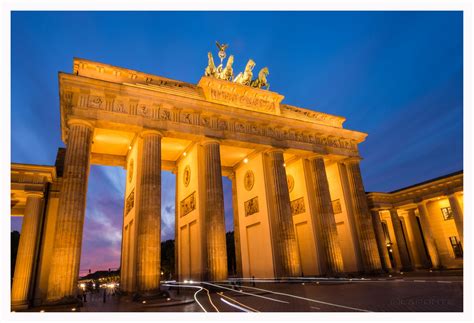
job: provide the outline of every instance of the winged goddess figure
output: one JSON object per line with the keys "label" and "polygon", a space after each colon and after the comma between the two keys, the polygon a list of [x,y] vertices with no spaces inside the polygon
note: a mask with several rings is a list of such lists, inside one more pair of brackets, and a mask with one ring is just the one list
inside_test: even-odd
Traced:
{"label": "winged goddess figure", "polygon": [[228,44],[220,44],[217,40],[216,42],[216,46],[218,47],[219,51],[218,55],[221,61],[221,65],[223,61],[223,60],[226,56],[226,55],[225,51],[228,46]]}

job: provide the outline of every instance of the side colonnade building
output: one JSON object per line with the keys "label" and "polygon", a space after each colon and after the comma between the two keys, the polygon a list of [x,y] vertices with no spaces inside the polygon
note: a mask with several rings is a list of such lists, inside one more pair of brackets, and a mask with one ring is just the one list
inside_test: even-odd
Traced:
{"label": "side colonnade building", "polygon": [[74,300],[77,290],[88,177],[90,165],[120,166],[127,170],[123,219],[121,269],[121,290],[150,296],[160,288],[161,199],[161,171],[172,171],[176,176],[175,238],[176,266],[179,279],[216,281],[228,279],[222,175],[232,180],[235,244],[238,276],[267,278],[341,274],[351,272],[380,272],[384,263],[373,224],[374,214],[370,211],[360,172],[358,144],[364,141],[368,134],[343,128],[344,118],[280,103],[284,97],[275,92],[204,75],[197,85],[101,63],[75,58],[73,73],[59,73],[61,133],[66,149],[60,151],[56,166],[12,164],[12,214],[23,215],[24,219],[12,289],[12,308],[23,308],[32,305],[62,303]]}
{"label": "side colonnade building", "polygon": [[373,223],[383,267],[387,270],[442,269],[463,269],[463,172],[459,171],[448,175],[437,178],[388,193],[379,193],[375,192],[367,193],[368,201],[372,214]]}

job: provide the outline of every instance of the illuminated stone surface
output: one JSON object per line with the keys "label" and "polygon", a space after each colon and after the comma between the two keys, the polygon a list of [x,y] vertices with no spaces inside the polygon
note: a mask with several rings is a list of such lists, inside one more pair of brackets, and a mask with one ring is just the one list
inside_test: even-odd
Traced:
{"label": "illuminated stone surface", "polygon": [[393,268],[392,267],[389,256],[387,248],[385,234],[384,234],[380,218],[379,211],[377,210],[372,210],[372,219],[374,228],[374,232],[377,240],[377,245],[381,259],[381,263],[384,270],[389,271]]}
{"label": "illuminated stone surface", "polygon": [[47,297],[48,301],[56,301],[73,297],[76,293],[81,251],[82,235],[85,213],[87,184],[93,128],[90,124],[81,120],[72,119],[68,124],[69,128],[67,142],[67,147],[64,165],[64,172],[55,233],[53,253],[49,278]]}
{"label": "illuminated stone surface", "polygon": [[371,218],[369,212],[364,188],[360,172],[359,161],[354,159],[347,161],[346,165],[349,182],[351,198],[361,251],[364,270],[368,272],[377,271],[381,269],[381,263],[379,254],[377,248],[377,244]]}
{"label": "illuminated stone surface", "polygon": [[42,215],[43,197],[41,192],[36,193],[27,193],[25,212],[22,228],[21,237],[18,249],[13,282],[12,287],[12,308],[20,309],[28,306],[30,287],[34,273],[35,264],[34,263],[37,250],[37,240],[39,235]]}
{"label": "illuminated stone surface", "polygon": [[340,273],[344,271],[343,265],[343,261],[337,234],[337,230],[331,200],[328,181],[323,158],[319,157],[315,157],[308,161],[309,171],[305,174],[308,181],[312,185],[309,197],[310,204],[313,208],[312,213],[314,219],[317,226],[317,231],[320,237],[321,251],[322,256],[320,258],[322,265],[321,274],[329,274]]}
{"label": "illuminated stone surface", "polygon": [[411,261],[408,253],[408,249],[400,221],[397,210],[392,208],[390,210],[390,214],[395,235],[395,237],[398,247],[399,253],[401,260],[401,270],[411,270],[412,268]]}
{"label": "illuminated stone surface", "polygon": [[[229,176],[232,181],[235,238],[238,276],[275,278],[305,275],[309,276],[378,271],[382,268],[402,268],[401,237],[406,225],[405,244],[416,266],[426,267],[429,259],[434,267],[462,268],[462,258],[454,258],[446,238],[457,237],[462,244],[462,200],[457,178],[449,181],[458,187],[446,187],[439,201],[434,194],[421,204],[414,196],[404,205],[400,194],[375,193],[367,195],[372,208],[378,210],[379,218],[371,216],[360,172],[358,145],[365,140],[367,134],[343,128],[345,118],[283,104],[281,94],[204,76],[196,85],[83,59],[74,59],[74,73],[59,73],[59,80],[62,139],[67,145],[64,167],[60,157],[56,167],[12,164],[12,214],[26,217],[19,247],[28,245],[28,252],[19,252],[11,300],[19,304],[55,302],[76,299],[89,163],[127,168],[122,234],[121,289],[130,293],[151,294],[160,287],[160,270],[161,170],[173,171],[176,175],[176,233],[175,254],[177,274],[180,280],[221,280],[227,278],[227,270],[222,183],[221,176]],[[47,196],[47,209],[37,218],[45,224],[34,233],[26,228],[38,225],[26,220],[33,208],[27,206],[25,194],[33,187]],[[393,244],[393,259],[387,259],[388,253],[381,246],[386,227]],[[404,224],[397,228],[393,224],[388,209],[397,208]],[[440,211],[451,206],[453,218],[444,222]],[[423,257],[420,241],[424,241],[429,252]],[[418,215],[422,230],[416,230]],[[27,272],[36,265],[36,273]],[[291,176],[291,193],[287,179]]]}
{"label": "illuminated stone surface", "polygon": [[158,290],[160,282],[161,218],[161,134],[154,131],[146,131],[140,134],[143,139],[143,150],[139,157],[141,166],[138,173],[138,178],[140,187],[139,202],[137,237],[137,291],[142,292],[148,292]]}

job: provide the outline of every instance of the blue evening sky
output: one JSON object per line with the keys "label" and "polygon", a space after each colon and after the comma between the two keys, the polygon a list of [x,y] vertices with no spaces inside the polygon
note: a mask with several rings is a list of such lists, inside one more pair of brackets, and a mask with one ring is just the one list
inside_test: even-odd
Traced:
{"label": "blue evening sky", "polygon": [[[360,145],[362,175],[367,191],[389,191],[463,169],[463,19],[462,12],[13,12],[12,17],[12,37],[11,62],[12,84],[11,128],[12,162],[40,164],[54,164],[57,147],[65,147],[60,137],[58,86],[57,71],[72,72],[73,57],[79,57],[146,72],[192,83],[198,83],[207,63],[207,51],[216,52],[215,41],[230,43],[227,53],[235,55],[234,72],[242,70],[249,57],[257,62],[256,70],[268,65],[271,89],[285,96],[284,103],[347,117],[344,127],[369,133],[366,142]],[[81,269],[104,269],[119,266],[125,171],[117,167],[91,166],[81,264]],[[163,172],[162,239],[174,238],[174,175]],[[232,230],[231,184],[224,179],[227,230]],[[20,230],[22,220],[12,219],[12,228]]]}

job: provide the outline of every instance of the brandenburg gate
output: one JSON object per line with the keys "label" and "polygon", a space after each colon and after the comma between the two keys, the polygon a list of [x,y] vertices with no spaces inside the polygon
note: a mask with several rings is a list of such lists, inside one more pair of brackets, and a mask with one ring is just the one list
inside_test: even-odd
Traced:
{"label": "brandenburg gate", "polygon": [[[208,65],[197,85],[75,57],[73,73],[59,73],[61,132],[66,151],[60,175],[50,168],[29,171],[47,173],[38,177],[49,183],[26,196],[25,216],[12,291],[13,308],[24,306],[33,298],[42,304],[66,301],[75,297],[77,290],[88,177],[90,164],[120,166],[127,170],[124,203],[121,266],[121,289],[128,293],[153,294],[160,286],[161,198],[162,185],[160,173],[164,170],[176,173],[176,269],[180,280],[215,281],[228,279],[222,176],[232,179],[235,244],[238,276],[262,278],[322,275],[335,275],[345,272],[376,272],[381,270],[381,263],[360,171],[358,145],[365,140],[367,134],[343,128],[345,118],[281,103],[284,95],[268,90],[268,69],[263,68],[254,79],[252,70],[256,64],[250,59],[244,71],[235,77],[232,70],[233,56],[223,66],[224,47],[220,47],[221,64],[217,67],[210,52]],[[52,187],[55,194],[45,194]]]}

